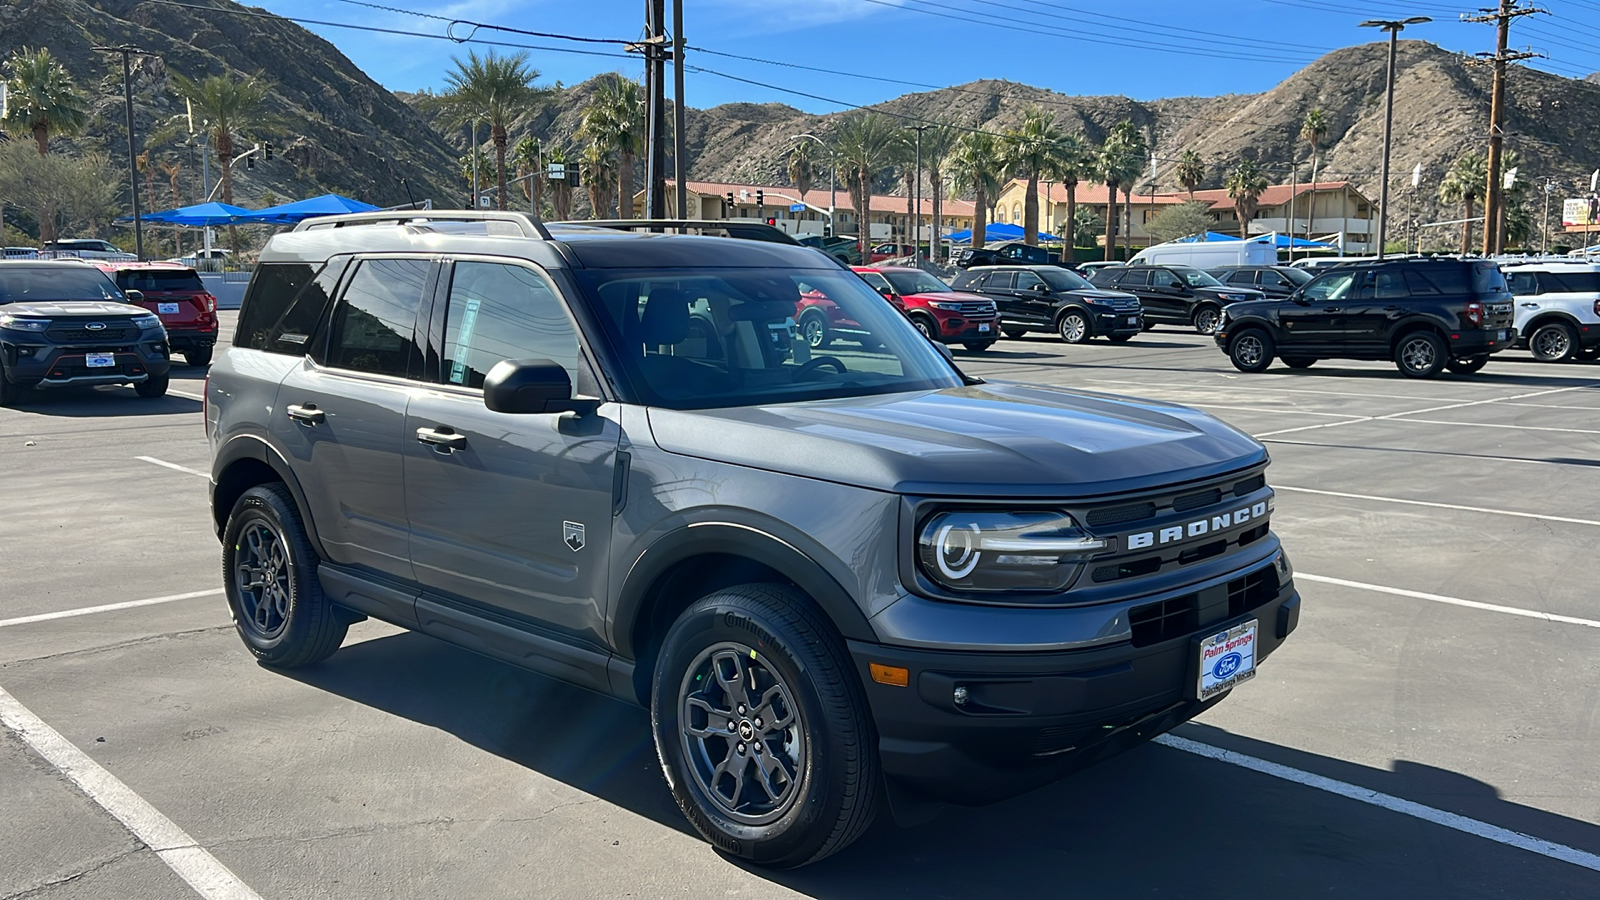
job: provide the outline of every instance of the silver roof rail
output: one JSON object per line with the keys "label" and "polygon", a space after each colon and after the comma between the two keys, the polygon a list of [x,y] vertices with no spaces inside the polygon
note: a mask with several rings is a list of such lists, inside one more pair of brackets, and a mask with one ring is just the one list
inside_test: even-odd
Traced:
{"label": "silver roof rail", "polygon": [[302,221],[293,230],[297,232],[319,229],[382,225],[404,226],[411,225],[427,226],[435,223],[462,222],[506,223],[515,227],[522,237],[552,240],[551,234],[539,220],[525,213],[508,211],[448,210],[398,210],[346,214],[313,218]]}

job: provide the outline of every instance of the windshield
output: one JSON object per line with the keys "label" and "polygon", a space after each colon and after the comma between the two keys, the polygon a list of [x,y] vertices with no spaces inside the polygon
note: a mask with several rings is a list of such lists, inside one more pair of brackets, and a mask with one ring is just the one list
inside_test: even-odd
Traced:
{"label": "windshield", "polygon": [[1201,270],[1181,267],[1174,269],[1187,283],[1191,287],[1220,287],[1221,283],[1215,278]]}
{"label": "windshield", "polygon": [[0,304],[31,302],[83,301],[123,301],[124,297],[107,276],[97,269],[66,265],[51,268],[7,267],[0,269]]}
{"label": "windshield", "polygon": [[1310,272],[1299,268],[1280,267],[1274,270],[1284,275],[1292,282],[1297,285],[1303,285],[1312,280],[1314,276]]}
{"label": "windshield", "polygon": [[[783,269],[657,270],[588,269],[575,272],[608,335],[615,356],[639,402],[676,409],[714,408],[940,389],[962,385],[958,373],[909,322],[854,274],[840,270]],[[803,326],[822,335],[817,350],[799,336]]]}
{"label": "windshield", "polygon": [[951,292],[951,288],[930,273],[919,271],[888,271],[882,272],[898,294],[904,295]]}
{"label": "windshield", "polygon": [[1053,290],[1059,291],[1089,289],[1093,288],[1089,281],[1076,273],[1063,269],[1055,269],[1053,270],[1036,270],[1036,272],[1049,286]]}

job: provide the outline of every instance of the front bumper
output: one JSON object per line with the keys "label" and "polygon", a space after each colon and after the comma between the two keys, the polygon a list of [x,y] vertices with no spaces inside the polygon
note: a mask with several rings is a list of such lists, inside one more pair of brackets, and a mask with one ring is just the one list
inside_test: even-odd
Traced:
{"label": "front bumper", "polygon": [[1098,336],[1110,336],[1131,335],[1141,333],[1144,328],[1144,315],[1142,311],[1100,310],[1096,309],[1094,313],[1094,334]]}
{"label": "front bumper", "polygon": [[[848,642],[875,720],[885,775],[901,786],[935,799],[976,806],[1016,795],[1096,763],[1183,723],[1228,695],[1196,700],[1197,640],[1253,618],[1259,622],[1257,665],[1282,643],[1298,624],[1300,598],[1290,579],[1264,604],[1199,625],[1177,636],[1138,647],[1131,641],[1094,649],[1049,653],[972,653],[903,648],[856,641]],[[873,681],[870,663],[908,669],[910,682],[902,688]],[[959,707],[954,700],[956,687],[966,688],[967,701]]]}
{"label": "front bumper", "polygon": [[1000,335],[1000,321],[997,315],[982,319],[974,319],[958,315],[950,315],[938,318],[941,339],[949,341],[972,341],[997,339]]}
{"label": "front bumper", "polygon": [[[108,347],[76,347],[26,341],[0,340],[0,353],[4,359],[4,376],[14,384],[26,387],[62,387],[74,385],[135,384],[167,374],[170,368],[170,347],[163,339]],[[113,364],[109,366],[88,366],[88,355],[108,353],[112,356]]]}

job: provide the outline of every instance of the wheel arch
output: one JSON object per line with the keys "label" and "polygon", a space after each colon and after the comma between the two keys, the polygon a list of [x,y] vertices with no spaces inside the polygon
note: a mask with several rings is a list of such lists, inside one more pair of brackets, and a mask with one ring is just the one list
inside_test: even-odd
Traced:
{"label": "wheel arch", "polygon": [[263,484],[277,482],[284,484],[293,497],[312,544],[319,554],[325,557],[315,523],[310,514],[306,496],[291,468],[270,444],[256,436],[240,436],[229,441],[218,453],[213,465],[212,498],[212,514],[215,531],[220,539],[230,514],[239,497],[251,488]]}
{"label": "wheel arch", "polygon": [[1554,322],[1559,322],[1568,326],[1580,335],[1585,325],[1569,312],[1562,310],[1545,310],[1530,318],[1524,328],[1520,330],[1519,337],[1526,339],[1539,328]]}
{"label": "wheel arch", "polygon": [[1394,328],[1389,344],[1391,354],[1397,350],[1400,342],[1410,335],[1420,331],[1430,332],[1446,342],[1446,346],[1448,351],[1448,334],[1438,323],[1427,319],[1413,319],[1401,323]]}
{"label": "wheel arch", "polygon": [[809,597],[844,638],[875,641],[874,632],[852,597],[817,561],[793,545],[760,529],[730,522],[703,522],[687,525],[655,542],[629,569],[618,594],[611,625],[613,647],[619,656],[635,661],[633,681],[640,703],[648,704],[650,679],[659,645],[680,612],[704,595],[737,584],[770,581],[792,584]]}

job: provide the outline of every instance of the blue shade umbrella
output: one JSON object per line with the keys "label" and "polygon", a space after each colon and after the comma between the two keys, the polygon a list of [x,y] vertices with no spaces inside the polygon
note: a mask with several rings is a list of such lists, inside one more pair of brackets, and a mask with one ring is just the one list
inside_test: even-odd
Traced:
{"label": "blue shade umbrella", "polygon": [[[1007,223],[988,223],[985,229],[985,239],[994,241],[1005,240],[1018,240],[1024,238],[1024,227]],[[955,242],[970,240],[973,232],[969,229],[948,235],[946,239]],[[1050,241],[1061,240],[1058,236],[1047,234],[1041,231],[1038,239]]]}
{"label": "blue shade umbrella", "polygon": [[[211,227],[249,221],[254,214],[251,210],[219,202],[209,202],[141,216],[142,221],[183,226],[202,227]],[[125,217],[115,220],[119,222],[132,222],[132,217]]]}
{"label": "blue shade umbrella", "polygon": [[[1236,236],[1223,234],[1212,232],[1207,232],[1204,239],[1208,242],[1227,241],[1238,241],[1241,239]],[[1173,241],[1178,243],[1199,242],[1201,238],[1197,235],[1190,235]]]}
{"label": "blue shade umbrella", "polygon": [[250,221],[255,223],[274,224],[296,224],[308,218],[363,212],[378,211],[382,208],[332,193],[264,209],[251,214]]}

